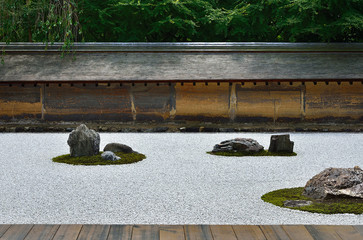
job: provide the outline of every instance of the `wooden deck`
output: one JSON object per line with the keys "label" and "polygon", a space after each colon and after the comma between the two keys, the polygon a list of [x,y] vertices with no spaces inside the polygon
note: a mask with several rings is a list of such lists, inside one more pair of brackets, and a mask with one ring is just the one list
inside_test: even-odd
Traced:
{"label": "wooden deck", "polygon": [[285,239],[293,239],[310,240],[314,239],[329,240],[341,239],[348,240],[363,240],[363,225],[356,226],[344,225],[240,225],[35,225],[29,224],[19,225],[17,224],[13,225],[5,224],[0,226],[0,239],[3,240],[89,240],[122,240],[149,240],[153,239],[162,240],[223,240],[235,240],[256,239],[260,240]]}

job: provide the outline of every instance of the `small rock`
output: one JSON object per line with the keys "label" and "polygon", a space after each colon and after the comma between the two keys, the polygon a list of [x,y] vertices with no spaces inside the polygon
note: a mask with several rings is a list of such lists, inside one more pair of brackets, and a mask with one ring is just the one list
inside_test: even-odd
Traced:
{"label": "small rock", "polygon": [[93,130],[90,130],[86,125],[82,124],[75,129],[77,130],[73,130],[70,134],[67,142],[70,147],[70,154],[72,157],[97,155],[99,152],[100,137],[98,133]]}
{"label": "small rock", "polygon": [[104,148],[104,151],[110,151],[115,153],[115,152],[132,153],[134,152],[132,148],[126,145],[118,143],[111,143],[107,144]]}
{"label": "small rock", "polygon": [[282,152],[293,153],[294,142],[290,141],[290,135],[288,134],[284,134],[286,135],[272,135],[270,141],[269,152]]}
{"label": "small rock", "polygon": [[181,132],[186,132],[186,127],[180,127],[179,130]]}
{"label": "small rock", "polygon": [[102,153],[101,156],[104,160],[116,161],[121,159],[121,158],[115,155],[116,154],[110,151],[106,151]]}
{"label": "small rock", "polygon": [[219,132],[235,132],[235,129],[233,128],[219,128]]}
{"label": "small rock", "polygon": [[324,199],[330,196],[346,196],[350,197],[363,198],[363,170],[356,166],[357,167],[351,168],[328,168],[316,175],[306,183],[303,193],[306,196],[315,199]]}
{"label": "small rock", "polygon": [[284,206],[287,207],[299,207],[308,206],[312,204],[313,203],[312,201],[300,200],[287,200],[283,202]]}
{"label": "small rock", "polygon": [[169,129],[169,127],[154,127],[156,128],[152,128],[152,132],[167,132]]}
{"label": "small rock", "polygon": [[256,140],[248,138],[237,138],[229,140],[223,141],[219,144],[216,144],[213,149],[212,152],[231,152],[229,151],[238,152],[259,152],[263,150],[264,148],[263,146],[259,144]]}

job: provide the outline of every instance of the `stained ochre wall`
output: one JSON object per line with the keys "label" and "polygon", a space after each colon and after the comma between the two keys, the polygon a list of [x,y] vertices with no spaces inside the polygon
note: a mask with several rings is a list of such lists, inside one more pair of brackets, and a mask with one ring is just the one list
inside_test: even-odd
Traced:
{"label": "stained ochre wall", "polygon": [[363,121],[363,82],[338,82],[305,82],[251,82],[239,83],[217,82],[159,83],[109,83],[91,83],[35,84],[0,84],[0,119],[8,120],[13,119],[73,120],[81,121],[86,120],[139,121],[154,120],[158,121],[179,120],[248,122],[253,121],[308,121],[333,120],[340,121]]}

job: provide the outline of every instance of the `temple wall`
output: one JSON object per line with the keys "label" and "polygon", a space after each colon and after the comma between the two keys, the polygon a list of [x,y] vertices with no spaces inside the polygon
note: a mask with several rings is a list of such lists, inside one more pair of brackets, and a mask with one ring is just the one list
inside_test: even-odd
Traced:
{"label": "temple wall", "polygon": [[80,121],[99,120],[116,121],[168,121],[177,120],[250,122],[255,121],[263,122],[296,121],[363,121],[363,85],[361,81],[349,82],[315,82],[279,82],[264,82],[231,83],[227,82],[198,82],[194,83],[190,82],[138,83],[99,83],[95,83],[29,84],[0,84],[0,119],[4,120],[19,119],[24,119]]}

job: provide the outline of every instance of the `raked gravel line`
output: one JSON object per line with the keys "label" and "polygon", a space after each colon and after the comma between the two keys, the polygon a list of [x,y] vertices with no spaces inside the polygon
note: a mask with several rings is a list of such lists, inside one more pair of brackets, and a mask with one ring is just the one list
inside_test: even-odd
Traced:
{"label": "raked gravel line", "polygon": [[0,223],[17,224],[33,223],[40,224],[190,224],[363,224],[363,215],[342,214],[334,215],[323,215],[280,208],[264,202],[260,199],[261,195],[274,189],[302,186],[314,175],[328,167],[353,167],[357,165],[363,166],[363,133],[291,133],[291,140],[295,142],[296,157],[224,157],[205,154],[217,143],[223,140],[239,137],[252,137],[268,149],[270,133],[202,133],[198,134],[178,133],[101,133],[101,150],[108,142],[121,142],[146,155],[147,159],[131,165],[103,166],[76,166],[52,162],[50,158],[70,152],[67,143],[68,134],[41,133],[37,134],[25,133],[2,133],[0,137]]}

